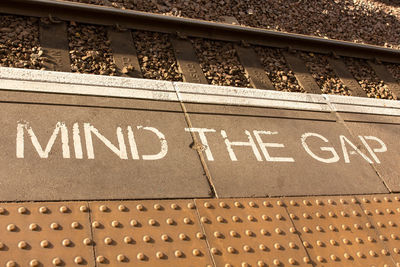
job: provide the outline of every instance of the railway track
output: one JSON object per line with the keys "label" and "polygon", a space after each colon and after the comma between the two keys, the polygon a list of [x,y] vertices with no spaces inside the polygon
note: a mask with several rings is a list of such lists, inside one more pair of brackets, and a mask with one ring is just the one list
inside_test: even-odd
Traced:
{"label": "railway track", "polygon": [[[153,39],[162,39],[173,46],[158,48],[168,59],[157,68],[168,70],[154,75],[144,75],[145,77],[174,80],[205,84],[214,82],[214,78],[220,76],[222,71],[228,78],[233,76],[232,80],[224,84],[242,87],[251,87],[260,89],[298,91],[313,93],[327,93],[395,99],[400,93],[399,83],[385,65],[390,64],[398,68],[400,61],[400,50],[294,34],[289,34],[229,24],[236,20],[231,17],[225,18],[227,23],[217,23],[106,7],[60,1],[39,0],[35,1],[19,0],[14,2],[3,1],[0,6],[3,13],[41,18],[40,27],[40,45],[44,50],[47,62],[43,64],[48,70],[71,71],[71,64],[85,64],[85,58],[102,57],[105,64],[95,73],[138,77],[142,77],[148,65],[146,51],[152,39],[141,45],[141,40],[146,40],[140,35],[132,35],[132,31],[146,31],[169,34],[152,36]],[[101,55],[83,55],[80,63],[73,62],[71,50],[79,50],[79,28],[80,23],[104,26],[104,31],[93,35],[104,35],[96,46],[103,42],[109,42],[108,51]],[[232,64],[236,69],[218,70],[224,68],[223,63],[213,70],[207,63],[212,60],[201,52],[216,48],[220,41],[228,42],[224,49],[229,51],[224,57],[233,58]],[[289,70],[286,75],[277,76],[275,71],[267,68],[274,65],[267,53],[280,57],[281,64]],[[315,62],[310,65],[310,54],[312,59],[317,59],[322,72],[315,71]],[[71,36],[78,40],[77,44],[71,48]],[[360,68],[368,75],[357,75]],[[223,50],[216,49],[214,56]],[[141,49],[139,57],[137,48]],[[265,49],[273,49],[266,53]]]}
{"label": "railway track", "polygon": [[[20,68],[0,68],[0,109],[3,115],[0,121],[0,265],[8,267],[79,266],[195,266],[220,267],[245,266],[400,266],[400,239],[399,235],[400,201],[399,150],[400,102],[374,98],[400,98],[399,78],[390,67],[399,68],[400,50],[263,30],[233,25],[234,17],[225,18],[226,23],[217,23],[59,1],[37,0],[0,1],[0,13],[12,15],[3,20],[0,53],[1,65]],[[18,40],[5,40],[16,35],[23,36]]]}

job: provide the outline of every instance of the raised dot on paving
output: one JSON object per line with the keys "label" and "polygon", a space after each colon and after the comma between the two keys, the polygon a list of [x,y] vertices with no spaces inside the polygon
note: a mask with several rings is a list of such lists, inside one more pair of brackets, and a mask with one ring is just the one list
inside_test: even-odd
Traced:
{"label": "raised dot on paving", "polygon": [[97,266],[191,266],[212,266],[212,261],[205,240],[197,236],[202,233],[201,227],[193,201],[189,200],[159,200],[155,201],[145,200],[141,201],[126,201],[122,202],[112,201],[107,201],[107,213],[101,210],[105,203],[99,202],[90,202],[92,225],[95,221],[97,227],[92,227],[96,254],[102,256],[102,261],[97,260]]}
{"label": "raised dot on paving", "polygon": [[[288,205],[288,211],[293,222],[303,241],[303,245],[306,249],[314,263],[319,266],[382,266],[386,264],[393,267],[393,259],[386,253],[381,253],[384,248],[383,242],[379,239],[376,231],[362,211],[361,207],[357,198],[348,196],[327,197],[293,198],[287,199],[288,202],[295,201],[298,205]],[[310,216],[303,216],[304,212]]]}
{"label": "raised dot on paving", "polygon": [[302,260],[308,257],[305,250],[301,244],[301,240],[296,232],[290,230],[293,226],[289,217],[285,209],[285,203],[280,199],[242,199],[238,200],[226,199],[215,199],[211,200],[196,200],[196,205],[198,209],[200,218],[204,218],[201,222],[205,230],[207,239],[210,245],[212,256],[215,260],[216,266],[289,266],[308,265]]}
{"label": "raised dot on paving", "polygon": [[370,195],[356,196],[361,206],[363,214],[367,217],[372,226],[378,233],[379,241],[383,242],[386,247],[377,252],[378,254],[389,255],[393,258],[397,265],[400,266],[400,194],[386,194],[384,195]]}
{"label": "raised dot on paving", "polygon": [[79,265],[88,266],[94,266],[93,247],[84,245],[83,240],[91,237],[89,214],[80,211],[80,206],[87,206],[86,202],[68,202],[54,203],[48,202],[46,203],[2,203],[1,207],[8,212],[0,216],[0,230],[1,228],[0,243],[3,246],[0,249],[0,266],[29,266],[33,267],[46,266],[75,266]]}

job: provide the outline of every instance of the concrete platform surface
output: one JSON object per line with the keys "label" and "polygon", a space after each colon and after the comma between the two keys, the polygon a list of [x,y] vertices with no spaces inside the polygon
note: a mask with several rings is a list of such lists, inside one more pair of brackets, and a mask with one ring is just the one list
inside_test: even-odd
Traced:
{"label": "concrete platform surface", "polygon": [[361,194],[399,192],[400,186],[399,145],[396,141],[399,133],[400,105],[398,101],[381,100],[353,97],[291,93],[243,88],[236,88],[119,77],[113,77],[5,68],[0,68],[0,106],[4,116],[0,119],[2,140],[0,154],[1,178],[0,201],[53,200],[153,199],[162,198],[244,197]]}
{"label": "concrete platform surface", "polygon": [[0,68],[0,169],[0,266],[12,267],[73,266],[222,266],[400,266],[400,194],[399,142],[400,102],[353,97],[305,94],[115,77],[109,77],[6,68]]}

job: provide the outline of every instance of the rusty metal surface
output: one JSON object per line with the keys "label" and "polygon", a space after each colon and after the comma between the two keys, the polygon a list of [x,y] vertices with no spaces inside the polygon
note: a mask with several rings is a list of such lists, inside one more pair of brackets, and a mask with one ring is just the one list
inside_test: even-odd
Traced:
{"label": "rusty metal surface", "polygon": [[333,70],[343,83],[344,85],[350,89],[353,96],[367,97],[367,95],[365,91],[361,88],[359,84],[354,78],[350,72],[347,68],[343,60],[339,59],[335,59],[329,58],[329,63]]}
{"label": "rusty metal surface", "polygon": [[111,42],[111,48],[113,52],[113,58],[119,72],[122,76],[140,78],[142,77],[142,75],[139,63],[135,46],[133,40],[132,34],[130,30],[120,30],[109,28],[108,31],[108,36]]}
{"label": "rusty metal surface", "polygon": [[308,266],[308,257],[294,228],[280,199],[258,199],[216,199],[196,200],[197,210],[198,208],[201,223],[204,229],[211,252],[217,266]]}
{"label": "rusty metal surface", "polygon": [[385,84],[389,89],[395,96],[400,97],[400,85],[393,77],[385,66],[385,65],[376,63],[371,61],[368,61],[369,66],[370,65],[377,75]]}
{"label": "rusty metal surface", "polygon": [[[373,166],[391,192],[400,192],[400,169],[398,164],[399,158],[399,152],[400,146],[398,140],[400,129],[400,121],[398,117],[388,117],[384,121],[381,117],[381,121],[375,119],[376,116],[367,117],[360,114],[346,114],[345,119],[345,124],[350,130],[360,146],[361,146],[372,162]],[[361,120],[365,119],[363,123],[346,121],[347,120],[354,120],[356,119]],[[369,146],[364,146],[365,142]]]}
{"label": "rusty metal surface", "polygon": [[70,72],[71,71],[70,62],[68,41],[67,32],[67,27],[65,22],[59,22],[55,23],[49,22],[48,23],[40,22],[40,43],[44,51],[44,56],[48,59],[43,63],[47,70]]}
{"label": "rusty metal surface", "polygon": [[60,203],[0,203],[0,266],[13,267],[24,267],[28,266],[32,267],[55,266],[94,266],[88,206],[86,202],[62,202]]}
{"label": "rusty metal surface", "polygon": [[285,33],[269,30],[199,20],[127,10],[118,9],[111,7],[97,6],[53,0],[16,0],[12,1],[0,1],[1,12],[11,14],[15,14],[31,16],[41,16],[46,17],[50,14],[66,21],[73,21],[105,25],[118,25],[131,28],[136,29],[174,33],[178,31],[188,36],[192,36],[231,41],[238,41],[245,40],[249,43],[254,44],[272,46],[283,48],[290,46],[295,49],[311,52],[329,53],[334,52],[338,55],[365,58],[378,58],[384,61],[396,63],[400,63],[400,51],[393,49],[370,45],[366,45],[343,41],[325,39],[320,37],[306,36],[307,35]]}
{"label": "rusty metal surface", "polygon": [[97,266],[205,266],[213,266],[198,218],[193,200],[155,200],[153,201],[96,202],[90,203],[93,232],[95,245]]}
{"label": "rusty metal surface", "polygon": [[377,194],[376,195],[258,198],[149,200],[121,201],[0,203],[0,265],[8,267],[81,266],[257,266],[400,266],[400,233],[398,229],[400,214],[400,194]]}
{"label": "rusty metal surface", "polygon": [[[356,151],[356,140],[347,130],[344,125],[328,119],[327,114],[315,113],[312,119],[309,113],[304,113],[299,111],[240,108],[228,106],[185,104],[188,111],[192,127],[202,129],[204,136],[202,142],[205,148],[203,152],[218,196],[223,197],[274,196],[305,195],[334,194],[358,194],[370,192],[383,193],[388,192],[379,177],[366,159]],[[195,134],[200,136],[200,131],[196,130]],[[368,134],[366,129],[362,134]]]}
{"label": "rusty metal surface", "polygon": [[379,238],[375,228],[364,214],[359,204],[358,200],[354,197],[331,197],[297,198],[289,198],[285,199],[288,211],[308,253],[314,262],[319,266],[385,266],[395,266],[393,259],[386,249],[383,243]]}
{"label": "rusty metal surface", "polygon": [[198,59],[196,55],[192,43],[188,40],[186,40],[175,38],[170,39],[174,49],[175,56],[177,60],[179,69],[183,76],[183,81],[186,82],[208,84],[207,80],[203,72]]}
{"label": "rusty metal surface", "polygon": [[245,71],[249,78],[251,86],[254,88],[260,89],[275,90],[274,86],[265,72],[263,66],[262,66],[259,58],[255,52],[252,48],[244,47],[235,44],[235,49],[237,52],[239,59],[245,70]]}
{"label": "rusty metal surface", "polygon": [[[24,101],[13,103],[0,103],[0,108],[8,113],[0,119],[2,141],[0,156],[1,176],[0,199],[9,201],[18,200],[116,199],[153,198],[205,197],[209,196],[210,188],[195,150],[190,148],[192,141],[190,134],[184,131],[187,126],[179,103],[109,98],[87,98],[80,96],[47,95],[42,99],[39,94],[21,94],[12,96],[13,101]],[[39,104],[27,104],[27,101],[44,101]]]}
{"label": "rusty metal surface", "polygon": [[396,194],[394,195],[373,195],[357,196],[365,215],[378,232],[380,240],[384,243],[386,252],[391,255],[398,267],[400,264],[400,232],[399,228],[400,220],[400,195]]}
{"label": "rusty metal surface", "polygon": [[304,89],[307,93],[321,94],[322,92],[315,80],[307,69],[305,62],[294,54],[292,54],[288,52],[283,52],[286,61],[289,66],[293,71],[296,78],[299,83]]}

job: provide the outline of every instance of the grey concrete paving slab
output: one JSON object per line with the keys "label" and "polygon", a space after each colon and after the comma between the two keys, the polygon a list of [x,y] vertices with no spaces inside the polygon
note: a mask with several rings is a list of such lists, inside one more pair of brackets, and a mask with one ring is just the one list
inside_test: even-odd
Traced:
{"label": "grey concrete paving slab", "polygon": [[[190,148],[192,141],[190,134],[185,132],[186,122],[179,103],[173,102],[137,100],[96,97],[51,95],[47,94],[45,100],[40,101],[42,93],[21,93],[12,95],[13,92],[2,93],[0,95],[0,106],[2,113],[0,120],[1,129],[0,160],[0,201],[31,200],[100,199],[180,198],[209,196],[210,189],[196,151]],[[105,105],[108,99],[110,106]],[[32,103],[28,103],[30,97]]]}
{"label": "grey concrete paving slab", "polygon": [[[273,91],[126,78],[6,68],[0,68],[0,109],[4,113],[0,120],[2,143],[0,147],[0,200],[37,200],[162,198],[207,197],[210,189],[196,150],[200,150],[211,173],[210,178],[220,197],[251,196],[350,194],[388,192],[384,183],[393,191],[397,191],[396,143],[399,121],[400,102],[395,101],[325,95],[299,94]],[[178,101],[183,101],[190,114],[192,130],[188,127]],[[168,144],[168,153],[162,156],[163,139],[156,130],[161,132]],[[194,144],[189,132],[193,132],[203,144]],[[388,147],[386,151],[379,147],[380,142],[367,137],[377,137]],[[378,164],[370,151],[374,152],[382,163]],[[338,121],[335,112],[340,112],[340,116],[345,122]],[[361,140],[358,135],[363,137],[370,149]],[[159,158],[144,157],[153,155]],[[205,137],[209,144],[204,144]]]}
{"label": "grey concrete paving slab", "polygon": [[384,181],[391,192],[400,192],[400,168],[399,164],[400,158],[400,145],[398,141],[400,136],[400,117],[392,116],[383,116],[359,114],[339,114],[344,120],[346,125],[363,148],[373,163],[374,168]]}
{"label": "grey concrete paving slab", "polygon": [[193,130],[198,135],[204,147],[204,155],[218,196],[225,197],[309,195],[378,193],[389,192],[367,159],[368,155],[364,154],[358,147],[358,143],[341,123],[336,122],[331,114],[284,110],[264,108],[247,110],[243,107],[239,108],[231,106],[185,104],[188,111]]}

